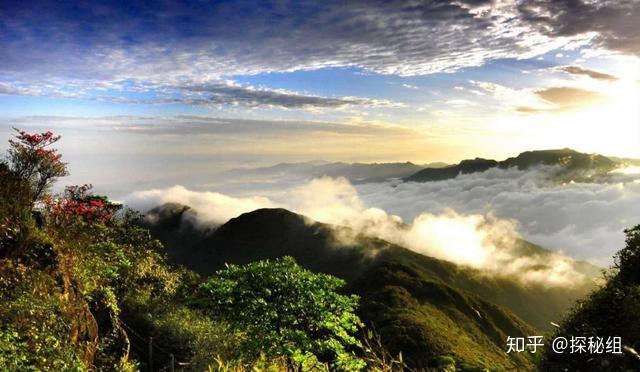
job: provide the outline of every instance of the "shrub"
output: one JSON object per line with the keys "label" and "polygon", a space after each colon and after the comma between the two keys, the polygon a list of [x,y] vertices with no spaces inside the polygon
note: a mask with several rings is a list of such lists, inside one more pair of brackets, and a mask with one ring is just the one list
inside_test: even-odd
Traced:
{"label": "shrub", "polygon": [[354,312],[358,302],[358,297],[339,294],[337,290],[344,286],[345,281],[326,274],[316,274],[302,268],[290,256],[272,261],[259,261],[243,266],[229,265],[203,284],[195,302],[199,306],[209,310],[210,314],[220,317],[245,336],[242,348],[254,358],[263,353],[272,358],[284,357],[292,369],[313,363],[328,363],[334,368],[342,370],[359,370],[366,364],[353,353],[361,347],[360,343],[354,336],[361,326],[361,322]]}

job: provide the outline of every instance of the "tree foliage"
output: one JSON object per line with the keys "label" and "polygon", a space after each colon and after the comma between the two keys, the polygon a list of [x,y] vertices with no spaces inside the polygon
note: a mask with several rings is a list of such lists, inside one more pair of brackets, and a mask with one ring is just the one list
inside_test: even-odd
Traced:
{"label": "tree foliage", "polygon": [[289,256],[275,261],[257,261],[244,266],[230,265],[202,285],[196,301],[198,305],[207,309],[215,316],[223,317],[234,328],[243,332],[247,336],[242,348],[254,356],[263,353],[269,356],[284,356],[294,368],[315,361],[329,363],[335,368],[343,370],[356,370],[364,367],[364,362],[355,356],[354,351],[361,346],[355,335],[362,325],[354,312],[358,302],[357,296],[343,295],[337,292],[345,284],[343,280],[324,274],[316,274],[302,268]]}
{"label": "tree foliage", "polygon": [[640,225],[626,230],[626,246],[616,254],[614,268],[608,275],[607,282],[603,287],[591,293],[588,297],[577,304],[564,320],[555,335],[568,338],[573,337],[600,337],[604,339],[611,337],[621,337],[622,345],[622,354],[605,353],[592,356],[583,354],[563,353],[555,353],[550,349],[546,349],[540,365],[541,370],[576,370],[587,371],[594,370],[621,371],[640,370],[640,357],[637,352],[640,348],[640,315],[638,311],[640,307]]}
{"label": "tree foliage", "polygon": [[20,178],[30,183],[33,200],[38,200],[47,190],[57,178],[67,175],[66,164],[61,161],[61,155],[57,153],[57,149],[48,148],[62,138],[49,131],[40,134],[34,133],[29,133],[14,128],[17,133],[14,139],[9,141],[10,147],[8,154],[9,163],[14,173]]}
{"label": "tree foliage", "polygon": [[[183,271],[171,269],[158,252],[161,245],[138,222],[141,216],[131,211],[117,212],[122,208],[105,197],[91,194],[91,185],[67,187],[63,195],[53,195],[46,192],[56,178],[66,174],[66,168],[56,150],[48,148],[61,138],[50,132],[35,134],[18,131],[16,138],[11,140],[7,160],[0,163],[0,317],[0,370],[41,370],[46,371],[100,369],[107,370],[136,368],[130,357],[138,356],[131,349],[132,342],[121,324],[121,315],[135,304],[148,304],[152,301],[177,302]],[[137,306],[138,310],[149,312],[149,306]]]}
{"label": "tree foliage", "polygon": [[[0,161],[0,353],[0,370],[41,371],[136,370],[147,361],[147,340],[150,335],[162,349],[153,355],[156,366],[165,366],[171,353],[195,370],[265,369],[270,370],[330,363],[335,368],[345,370],[362,368],[365,363],[354,355],[360,346],[355,336],[361,325],[355,313],[358,298],[337,293],[345,283],[337,278],[304,270],[289,258],[274,262],[260,262],[244,267],[231,266],[204,284],[198,275],[185,269],[169,266],[161,254],[162,246],[142,225],[140,214],[122,207],[103,196],[93,194],[91,185],[70,186],[60,195],[50,194],[49,189],[56,179],[67,174],[61,155],[50,147],[61,138],[50,131],[36,135],[18,130],[4,161]],[[199,293],[198,307],[191,303],[195,293]]]}

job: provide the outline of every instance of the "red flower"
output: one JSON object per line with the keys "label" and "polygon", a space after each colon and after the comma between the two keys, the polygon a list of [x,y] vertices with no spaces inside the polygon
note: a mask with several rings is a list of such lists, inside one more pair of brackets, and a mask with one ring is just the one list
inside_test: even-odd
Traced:
{"label": "red flower", "polygon": [[112,203],[103,197],[93,195],[89,192],[93,185],[89,184],[77,186],[70,186],[65,189],[65,195],[63,199],[54,201],[50,200],[47,203],[51,215],[54,221],[58,223],[66,223],[76,218],[80,218],[87,222],[107,221],[112,218],[114,214],[120,207],[119,205]]}

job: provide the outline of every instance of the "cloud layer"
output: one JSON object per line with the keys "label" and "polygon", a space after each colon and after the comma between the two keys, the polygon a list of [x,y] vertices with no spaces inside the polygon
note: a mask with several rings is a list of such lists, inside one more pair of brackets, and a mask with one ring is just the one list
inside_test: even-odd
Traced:
{"label": "cloud layer", "polygon": [[522,18],[536,27],[545,34],[553,36],[571,36],[589,33],[594,33],[594,44],[608,49],[634,55],[640,54],[640,25],[638,21],[640,17],[640,2],[633,0],[609,0],[589,1],[583,0],[569,1],[536,0],[518,2],[518,9]]}
{"label": "cloud layer", "polygon": [[155,102],[147,98],[137,101],[137,94],[152,91],[161,96],[160,101],[174,101],[193,105],[238,104],[286,107],[327,107],[382,104],[359,98],[318,97],[304,94],[229,84],[224,78],[236,75],[318,69],[328,67],[357,67],[385,74],[416,75],[455,70],[502,58],[529,58],[576,41],[586,43],[593,39],[597,46],[638,55],[638,3],[634,1],[555,2],[551,1],[522,2],[466,1],[300,1],[292,3],[239,1],[235,2],[112,2],[66,3],[40,0],[5,4],[0,15],[0,70],[3,80],[0,92],[11,94],[65,96],[72,95],[108,100],[113,98],[99,93],[107,88],[127,92],[121,99],[127,102]]}
{"label": "cloud layer", "polygon": [[556,69],[565,72],[569,74],[581,76],[587,76],[593,79],[608,81],[613,81],[618,80],[618,78],[610,74],[576,65],[570,65],[566,66],[561,66]]}
{"label": "cloud layer", "polygon": [[607,265],[611,262],[611,256],[624,245],[623,229],[640,223],[640,182],[633,182],[640,178],[638,174],[615,178],[609,183],[570,183],[558,185],[545,181],[547,172],[553,172],[549,167],[531,171],[492,169],[485,172],[458,176],[454,179],[427,183],[403,183],[395,186],[370,184],[357,186],[360,196],[367,205],[374,205],[409,221],[422,213],[442,213],[448,209],[464,214],[491,214],[498,218],[517,221],[517,229],[526,239],[551,249],[559,249],[573,257]]}
{"label": "cloud layer", "polygon": [[[263,189],[260,198],[193,192],[180,187],[137,193],[126,199],[135,207],[147,208],[163,202],[178,202],[190,205],[208,222],[223,223],[229,217],[261,207],[284,207],[323,222],[352,227],[354,231],[380,237],[427,255],[505,275],[519,275],[524,281],[551,284],[568,284],[581,278],[567,257],[562,255],[523,257],[517,249],[517,239],[521,237],[551,249],[559,249],[573,258],[586,259],[604,266],[611,264],[611,256],[624,245],[623,229],[639,222],[640,194],[640,176],[621,172],[614,174],[611,183],[572,183],[559,185],[548,182],[547,173],[556,171],[551,168],[540,168],[532,171],[520,171],[516,169],[494,169],[481,173],[463,175],[451,180],[425,183],[372,183],[353,186],[346,179],[321,178],[306,182],[301,179],[298,186],[278,187],[277,182]],[[343,233],[338,237],[347,241],[354,237]]]}

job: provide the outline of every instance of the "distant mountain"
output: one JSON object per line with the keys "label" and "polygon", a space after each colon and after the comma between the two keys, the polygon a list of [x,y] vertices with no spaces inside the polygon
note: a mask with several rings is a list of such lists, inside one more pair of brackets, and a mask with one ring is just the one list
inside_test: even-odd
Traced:
{"label": "distant mountain", "polygon": [[432,163],[421,164],[419,165],[423,168],[442,168],[450,165],[450,164],[443,162],[430,162]]}
{"label": "distant mountain", "polygon": [[[303,176],[313,178],[325,176],[334,177],[344,177],[355,183],[374,182],[381,182],[393,178],[401,178],[409,176],[424,168],[424,167],[410,162],[382,163],[349,163],[339,162],[329,163],[321,161],[310,161],[312,162],[292,163],[281,163],[273,166],[247,169],[233,169],[226,172],[227,176],[235,177],[250,176],[248,177],[263,176],[274,176],[286,174]],[[433,167],[441,166],[442,163],[433,163]]]}
{"label": "distant mountain", "polygon": [[640,159],[629,158],[613,157],[611,156],[608,158],[614,161],[623,165],[630,166],[640,166]]}
{"label": "distant mountain", "polygon": [[441,168],[425,168],[408,177],[403,178],[408,182],[422,182],[437,181],[454,178],[461,174],[483,172],[491,168],[505,168],[516,167],[523,170],[542,165],[553,166],[558,166],[558,171],[554,176],[561,180],[588,180],[594,177],[605,177],[610,171],[623,164],[618,161],[596,154],[588,154],[565,148],[565,149],[550,150],[528,151],[502,161],[478,158],[469,160],[464,160],[457,164]]}
{"label": "distant mountain", "polygon": [[[590,287],[586,282],[573,289],[548,288],[532,285],[526,287],[511,279],[485,275],[481,272],[422,255],[380,239],[354,234],[350,229],[318,223],[283,209],[263,209],[244,214],[215,229],[194,224],[193,211],[187,207],[172,204],[157,208],[148,214],[147,223],[156,237],[165,243],[170,260],[206,275],[212,274],[226,263],[242,264],[261,259],[271,259],[288,255],[310,270],[332,274],[348,281],[350,290],[362,295],[361,316],[365,322],[372,323],[381,334],[388,348],[403,355],[414,367],[433,367],[439,356],[448,355],[467,366],[509,369],[531,369],[530,355],[504,354],[505,336],[522,336],[540,334],[536,329],[549,329],[549,321],[557,321],[574,300],[585,294]],[[522,242],[522,252],[545,253],[539,247]],[[348,243],[343,242],[340,236],[349,236]]]}

